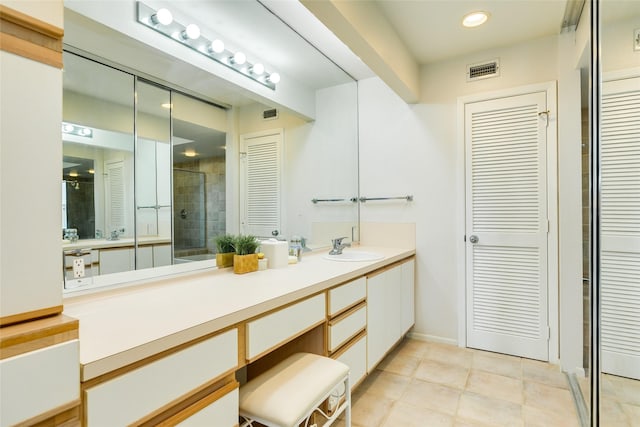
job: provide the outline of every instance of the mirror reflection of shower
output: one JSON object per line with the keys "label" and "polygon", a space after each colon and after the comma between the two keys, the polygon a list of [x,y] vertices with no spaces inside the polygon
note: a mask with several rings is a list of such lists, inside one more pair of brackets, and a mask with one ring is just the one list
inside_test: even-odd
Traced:
{"label": "mirror reflection of shower", "polygon": [[[173,217],[174,263],[214,259],[216,254],[215,237],[226,232],[226,131],[226,110],[182,94],[175,93],[172,97],[173,111],[172,117],[173,177]],[[201,112],[196,117],[195,111]],[[200,116],[200,121],[193,119]]]}

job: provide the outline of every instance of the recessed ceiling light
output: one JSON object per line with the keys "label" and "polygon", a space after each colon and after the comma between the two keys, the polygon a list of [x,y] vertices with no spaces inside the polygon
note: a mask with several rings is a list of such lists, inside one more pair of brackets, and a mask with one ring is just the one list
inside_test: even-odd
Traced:
{"label": "recessed ceiling light", "polygon": [[164,103],[160,105],[162,106],[161,107],[168,109],[172,108],[172,104],[170,103]]}
{"label": "recessed ceiling light", "polygon": [[194,150],[196,149],[188,148],[188,150],[187,148],[183,154],[187,157],[195,157],[199,154]]}
{"label": "recessed ceiling light", "polygon": [[462,23],[464,27],[476,27],[483,24],[488,20],[489,16],[489,12],[480,11],[476,11],[468,14],[464,16]]}

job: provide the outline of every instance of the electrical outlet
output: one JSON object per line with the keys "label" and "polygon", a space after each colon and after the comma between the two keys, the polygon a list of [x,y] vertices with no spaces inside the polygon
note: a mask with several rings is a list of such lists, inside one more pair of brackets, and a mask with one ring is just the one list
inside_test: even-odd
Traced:
{"label": "electrical outlet", "polygon": [[81,278],[85,276],[85,268],[84,259],[82,258],[77,258],[73,259],[73,270],[74,278],[76,279]]}
{"label": "electrical outlet", "polygon": [[640,51],[640,28],[634,30],[634,41],[633,46],[634,44],[634,51]]}

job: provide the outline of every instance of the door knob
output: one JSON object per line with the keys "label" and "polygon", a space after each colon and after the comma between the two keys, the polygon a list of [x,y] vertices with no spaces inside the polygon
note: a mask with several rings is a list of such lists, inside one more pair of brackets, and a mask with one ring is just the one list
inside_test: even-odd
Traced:
{"label": "door knob", "polygon": [[470,243],[474,244],[477,243],[478,243],[479,239],[478,236],[474,235],[471,235],[469,239]]}

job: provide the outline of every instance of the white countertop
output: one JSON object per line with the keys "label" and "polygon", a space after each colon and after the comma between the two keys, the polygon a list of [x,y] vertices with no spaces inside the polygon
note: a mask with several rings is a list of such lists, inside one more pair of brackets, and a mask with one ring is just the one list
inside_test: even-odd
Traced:
{"label": "white countertop", "polygon": [[380,253],[385,257],[379,261],[359,262],[339,262],[323,259],[325,251],[304,254],[301,262],[281,269],[271,269],[238,275],[229,269],[187,274],[151,283],[64,299],[64,314],[80,320],[80,362],[82,366],[82,381],[86,381],[129,364],[281,306],[360,276],[384,266],[415,254],[414,249],[372,247],[358,246],[357,250]]}

